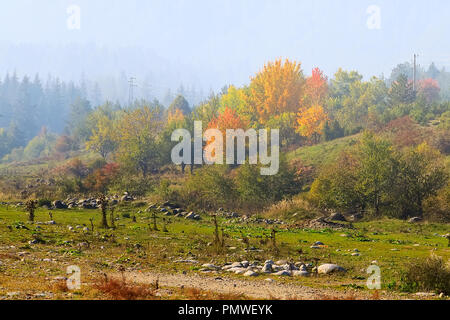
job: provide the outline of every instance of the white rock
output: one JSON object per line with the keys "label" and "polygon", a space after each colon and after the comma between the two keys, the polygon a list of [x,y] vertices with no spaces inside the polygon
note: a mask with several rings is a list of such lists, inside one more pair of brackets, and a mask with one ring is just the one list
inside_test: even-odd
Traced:
{"label": "white rock", "polygon": [[334,264],[323,264],[319,266],[317,270],[319,274],[327,274],[335,272],[345,272],[345,269],[338,265]]}
{"label": "white rock", "polygon": [[242,260],[241,265],[246,268],[247,267],[249,266],[249,262],[247,261],[243,261]]}
{"label": "white rock", "polygon": [[244,275],[245,276],[256,276],[259,274],[251,270],[249,270],[245,272]]}
{"label": "white rock", "polygon": [[214,265],[210,263],[205,263],[207,264],[203,264],[202,267],[208,269],[212,269],[216,270],[220,268],[220,267]]}
{"label": "white rock", "polygon": [[237,274],[243,274],[247,272],[247,269],[245,268],[234,268],[229,270],[234,270],[234,273]]}
{"label": "white rock", "polygon": [[285,270],[281,270],[281,271],[274,273],[273,274],[273,275],[280,276],[290,276],[292,275],[290,271]]}
{"label": "white rock", "polygon": [[295,276],[297,276],[306,277],[310,275],[308,271],[304,270],[294,270],[293,272],[292,270],[292,275]]}

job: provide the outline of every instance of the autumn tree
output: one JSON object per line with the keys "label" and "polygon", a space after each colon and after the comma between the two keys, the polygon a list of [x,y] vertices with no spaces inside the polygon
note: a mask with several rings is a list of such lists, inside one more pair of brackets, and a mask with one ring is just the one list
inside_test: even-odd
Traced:
{"label": "autumn tree", "polygon": [[213,128],[218,129],[223,133],[224,137],[227,129],[245,129],[248,125],[246,121],[242,120],[236,112],[229,107],[225,107],[221,113],[216,117],[212,119],[208,125],[208,128]]}
{"label": "autumn tree", "polygon": [[304,96],[301,99],[300,103],[301,107],[310,107],[314,105],[324,105],[328,94],[328,87],[327,78],[319,68],[314,68],[312,71],[312,75],[306,79],[306,83],[304,92]]}
{"label": "autumn tree", "polygon": [[[240,118],[235,111],[228,107],[225,107],[223,111],[216,117],[212,119],[208,125],[208,129],[217,129],[221,131],[224,140],[225,142],[225,138],[227,129],[241,129],[245,130],[249,124]],[[214,142],[214,138],[206,142],[206,148],[209,144]]]}
{"label": "autumn tree", "polygon": [[429,78],[421,80],[420,79],[418,86],[419,90],[418,91],[418,95],[423,97],[425,99],[426,103],[431,104],[439,100],[440,88],[438,83],[436,80]]}
{"label": "autumn tree", "polygon": [[187,115],[191,113],[191,109],[188,102],[182,95],[178,95],[171,104],[168,109],[168,115],[175,114],[177,111],[182,113],[183,115]]}
{"label": "autumn tree", "polygon": [[86,148],[93,151],[98,152],[105,160],[110,153],[114,152],[117,146],[117,142],[115,139],[116,130],[115,132],[115,124],[114,120],[108,117],[107,115],[99,113],[92,116],[93,121],[95,121],[95,125],[93,129],[90,137],[86,143]]}
{"label": "autumn tree", "polygon": [[294,62],[287,59],[283,62],[280,58],[274,62],[270,62],[265,65],[262,71],[258,72],[251,80],[249,106],[256,114],[260,124],[265,124],[272,115],[277,115],[286,112],[297,112],[299,105],[300,98],[302,97],[305,82],[300,63]]}
{"label": "autumn tree", "polygon": [[255,113],[252,109],[249,104],[250,94],[250,89],[246,86],[241,88],[237,88],[232,85],[227,88],[226,92],[221,95],[220,100],[220,107],[218,111],[220,114],[227,108],[234,110],[241,118],[249,123],[256,123],[256,117]]}
{"label": "autumn tree", "polygon": [[324,126],[328,120],[328,117],[323,107],[318,105],[314,105],[309,108],[300,109],[297,115],[297,130],[301,135],[306,137],[311,138],[314,143],[318,142],[320,137],[323,132]]}

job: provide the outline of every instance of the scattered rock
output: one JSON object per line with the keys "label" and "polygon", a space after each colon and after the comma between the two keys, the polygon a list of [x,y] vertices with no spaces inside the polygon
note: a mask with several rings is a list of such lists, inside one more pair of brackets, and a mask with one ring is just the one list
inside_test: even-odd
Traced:
{"label": "scattered rock", "polygon": [[290,271],[284,270],[280,270],[282,271],[279,271],[275,273],[273,273],[273,275],[280,276],[290,276],[292,275]]}
{"label": "scattered rock", "polygon": [[175,260],[174,263],[183,263],[194,264],[198,264],[198,261],[197,260],[189,259],[181,259],[179,260]]}
{"label": "scattered rock", "polygon": [[332,221],[343,221],[343,222],[347,221],[344,215],[338,212],[331,214],[328,219]]}
{"label": "scattered rock", "polygon": [[272,273],[273,270],[272,265],[272,264],[266,262],[263,267],[261,271],[261,272],[266,273]]}
{"label": "scattered rock", "polygon": [[221,268],[215,265],[210,263],[205,263],[207,264],[203,264],[202,267],[209,270],[217,270]]}
{"label": "scattered rock", "polygon": [[68,207],[65,203],[59,200],[56,200],[55,202],[54,200],[52,204],[54,208],[59,209],[67,209]]}
{"label": "scattered rock", "polygon": [[255,272],[251,270],[249,270],[243,274],[245,275],[243,276],[258,276],[258,273]]}
{"label": "scattered rock", "polygon": [[327,274],[337,272],[346,272],[346,270],[342,267],[338,265],[334,264],[323,264],[319,266],[317,270],[319,274]]}
{"label": "scattered rock", "polygon": [[417,296],[421,296],[426,297],[436,296],[436,293],[430,292],[419,292],[415,293]]}
{"label": "scattered rock", "polygon": [[293,276],[308,277],[310,275],[308,271],[304,270],[295,270],[291,272]]}

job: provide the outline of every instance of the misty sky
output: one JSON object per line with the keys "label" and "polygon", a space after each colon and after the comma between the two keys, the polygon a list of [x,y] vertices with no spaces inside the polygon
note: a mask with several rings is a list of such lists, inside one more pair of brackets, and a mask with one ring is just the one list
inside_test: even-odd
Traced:
{"label": "misty sky", "polygon": [[[419,63],[426,66],[433,60],[440,66],[450,66],[450,0],[409,1],[321,0],[310,1],[292,0],[117,0],[2,0],[0,6],[0,72],[16,70],[20,73],[51,72],[61,76],[79,78],[80,73],[98,72],[95,76],[115,75],[122,71],[132,74],[141,72],[153,72],[152,68],[158,69],[155,74],[162,75],[166,71],[176,79],[215,89],[227,84],[248,84],[249,77],[267,61],[279,57],[287,57],[301,61],[306,74],[317,65],[330,76],[340,67],[359,70],[364,76],[389,74],[391,69],[400,62],[411,61],[413,53],[419,53]],[[81,8],[81,30],[67,29],[67,7],[73,3]],[[381,29],[369,29],[366,24],[369,15],[366,11],[371,4],[381,8]],[[89,48],[98,46],[103,48],[100,54],[96,50],[96,57],[89,56]],[[151,59],[154,64],[144,62]]]}

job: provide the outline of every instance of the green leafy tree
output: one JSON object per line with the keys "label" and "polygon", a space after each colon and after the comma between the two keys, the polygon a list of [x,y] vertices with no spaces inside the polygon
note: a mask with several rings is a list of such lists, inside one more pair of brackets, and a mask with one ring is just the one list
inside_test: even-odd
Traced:
{"label": "green leafy tree", "polygon": [[366,132],[363,136],[358,149],[359,167],[357,172],[358,178],[356,186],[356,190],[364,197],[364,202],[370,207],[374,209],[377,216],[380,215],[380,210],[382,206],[386,204],[387,197],[393,186],[397,168],[397,161],[391,144],[387,141],[370,133]]}
{"label": "green leafy tree", "polygon": [[162,113],[162,109],[145,106],[131,111],[126,111],[123,117],[118,121],[116,129],[115,140],[117,144],[117,149],[115,156],[120,164],[124,167],[141,173],[145,177],[151,172],[156,169],[161,165],[161,155],[160,151],[161,135],[164,125]]}
{"label": "green leafy tree", "polygon": [[405,218],[415,215],[423,217],[423,203],[426,198],[436,195],[438,190],[445,186],[448,181],[448,174],[445,170],[439,151],[431,147],[425,143],[408,150],[402,155],[400,171],[396,179],[394,196],[399,204],[401,214],[401,218]]}

